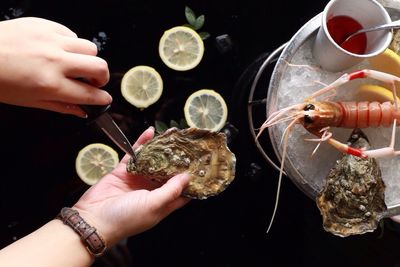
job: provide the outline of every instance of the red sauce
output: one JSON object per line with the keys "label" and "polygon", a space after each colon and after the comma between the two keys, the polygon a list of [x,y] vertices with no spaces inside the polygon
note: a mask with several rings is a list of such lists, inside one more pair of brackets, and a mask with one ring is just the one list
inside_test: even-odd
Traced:
{"label": "red sauce", "polygon": [[353,37],[346,42],[344,42],[347,37],[351,34],[362,28],[362,25],[357,21],[350,17],[346,16],[334,16],[327,21],[327,27],[330,34],[334,41],[340,46],[344,49],[352,53],[359,54],[364,54],[366,50],[367,40],[365,33],[359,34]]}

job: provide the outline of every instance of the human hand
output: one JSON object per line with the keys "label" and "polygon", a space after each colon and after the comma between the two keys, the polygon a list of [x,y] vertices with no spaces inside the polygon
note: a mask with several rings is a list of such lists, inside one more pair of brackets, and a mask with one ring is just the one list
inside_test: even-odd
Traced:
{"label": "human hand", "polygon": [[[109,73],[106,61],[96,56],[97,48],[95,44],[87,40],[78,38],[76,34],[63,25],[48,20],[37,18],[19,18],[0,22],[0,102],[15,105],[44,109],[84,117],[85,113],[79,108],[78,104],[87,104],[104,105],[108,104],[113,100],[106,91],[98,89],[107,83],[109,79]],[[76,78],[84,78],[88,83],[77,81]]]}
{"label": "human hand", "polygon": [[400,223],[400,215],[395,215],[397,216],[392,216],[391,218],[394,222],[399,223]]}
{"label": "human hand", "polygon": [[[181,174],[172,178],[166,183],[160,187],[152,182],[142,177],[127,173],[126,165],[130,156],[126,155],[112,172],[103,177],[98,183],[90,188],[73,207],[90,225],[94,226],[105,239],[110,246],[125,238],[142,232],[152,227],[173,211],[181,207],[189,201],[187,198],[181,196],[182,191],[189,181],[189,174]],[[152,138],[154,134],[154,129],[148,128],[138,139],[134,146],[134,148],[146,142]]]}

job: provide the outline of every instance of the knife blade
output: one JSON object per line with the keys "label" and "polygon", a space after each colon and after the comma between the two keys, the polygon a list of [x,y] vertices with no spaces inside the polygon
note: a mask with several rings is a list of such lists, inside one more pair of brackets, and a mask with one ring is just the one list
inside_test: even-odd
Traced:
{"label": "knife blade", "polygon": [[88,119],[94,121],[99,128],[123,151],[128,154],[132,157],[135,157],[135,155],[131,144],[122,131],[114,121],[108,112],[108,110],[112,105],[103,106],[95,105],[80,105],[81,108],[87,113]]}

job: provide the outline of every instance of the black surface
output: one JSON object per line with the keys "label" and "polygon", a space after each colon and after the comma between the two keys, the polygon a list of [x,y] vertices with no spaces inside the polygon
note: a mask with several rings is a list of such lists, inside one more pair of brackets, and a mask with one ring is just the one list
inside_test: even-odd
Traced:
{"label": "black surface", "polygon": [[[292,1],[138,1],[134,0],[94,1],[2,1],[0,5],[0,19],[6,19],[17,15],[42,17],[65,24],[81,37],[98,41],[101,46],[100,56],[108,61],[112,77],[107,89],[115,99],[110,111],[127,136],[134,141],[142,131],[157,120],[168,122],[172,119],[179,120],[183,117],[183,105],[188,95],[201,88],[211,88],[221,93],[228,103],[230,130],[235,129],[230,146],[237,157],[237,173],[235,181],[220,195],[204,201],[192,201],[182,209],[174,213],[154,228],[128,240],[130,266],[400,266],[399,237],[396,231],[388,228],[360,236],[340,238],[323,231],[321,217],[315,203],[309,199],[288,179],[284,179],[277,217],[270,233],[265,233],[273,209],[278,173],[265,162],[252,142],[247,122],[247,97],[250,83],[260,59],[291,38],[300,27],[322,10],[327,1],[314,0]],[[0,245],[4,246],[32,231],[55,216],[61,207],[73,204],[87,188],[75,174],[75,158],[79,150],[88,143],[101,142],[114,146],[103,133],[78,118],[37,110],[0,105],[1,156],[0,219]],[[206,20],[203,29],[212,35],[205,43],[205,55],[197,69],[185,72],[177,72],[167,68],[158,57],[158,42],[164,30],[185,23],[184,10],[186,4],[198,14],[205,14]],[[123,72],[136,65],[148,65],[158,69],[164,81],[164,93],[158,102],[142,112],[123,100],[118,89]],[[126,266],[111,257],[97,262],[95,266]],[[228,34],[232,43],[216,43],[224,34]],[[107,38],[101,37],[103,31]]]}

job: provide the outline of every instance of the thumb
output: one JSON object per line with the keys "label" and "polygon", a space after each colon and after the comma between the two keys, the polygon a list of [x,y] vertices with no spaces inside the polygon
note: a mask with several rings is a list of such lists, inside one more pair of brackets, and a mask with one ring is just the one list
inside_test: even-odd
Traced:
{"label": "thumb", "polygon": [[179,174],[171,178],[162,186],[150,192],[150,199],[154,208],[157,209],[165,206],[177,199],[181,196],[182,192],[190,180],[190,175],[186,173],[182,173],[184,174]]}
{"label": "thumb", "polygon": [[392,216],[391,218],[394,222],[399,223],[400,223],[400,215],[395,215],[397,216]]}

